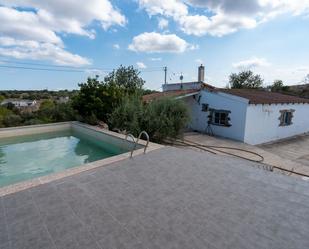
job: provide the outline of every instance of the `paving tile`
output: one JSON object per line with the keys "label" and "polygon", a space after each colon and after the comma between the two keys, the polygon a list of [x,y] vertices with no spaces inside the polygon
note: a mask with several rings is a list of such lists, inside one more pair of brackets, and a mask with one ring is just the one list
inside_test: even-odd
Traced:
{"label": "paving tile", "polygon": [[68,235],[56,240],[55,243],[57,247],[57,249],[101,249],[91,234],[84,228],[80,229],[77,229],[79,230],[74,232],[76,233],[68,234]]}
{"label": "paving tile", "polygon": [[27,189],[26,191],[16,192],[18,193],[8,195],[3,197],[3,203],[5,208],[8,209],[14,209],[22,206],[31,204],[32,202],[32,200],[30,192]]}
{"label": "paving tile", "polygon": [[45,220],[45,223],[49,232],[55,242],[56,241],[62,239],[62,238],[74,233],[83,227],[83,225],[76,217],[72,216],[64,216],[62,217],[55,217],[52,219]]}
{"label": "paving tile", "polygon": [[11,244],[8,242],[4,244],[0,244],[0,249],[12,249]]}
{"label": "paving tile", "polygon": [[1,223],[0,228],[0,245],[3,245],[8,243],[9,242],[8,231],[5,223]]}
{"label": "paving tile", "polygon": [[40,249],[45,248],[49,249],[53,248],[54,249],[54,244],[47,231],[44,227],[40,227],[42,228],[38,230],[32,230],[31,229],[29,233],[26,233],[21,236],[17,236],[12,241],[11,239],[12,248],[17,249]]}
{"label": "paving tile", "polygon": [[8,226],[0,226],[0,248],[11,249],[21,248],[68,249],[72,248],[77,249],[140,249],[203,249],[235,249],[265,248],[270,249],[302,249],[309,248],[309,222],[308,218],[309,208],[309,197],[303,192],[309,185],[296,179],[281,176],[255,168],[256,164],[242,160],[228,157],[221,157],[198,152],[167,147],[130,160],[125,160],[112,165],[69,177],[8,196],[0,199],[0,223]]}
{"label": "paving tile", "polygon": [[28,202],[27,204],[19,206],[12,207],[10,208],[6,207],[5,210],[7,224],[17,223],[21,222],[25,222],[31,220],[39,220],[40,218],[39,212],[33,202]]}
{"label": "paving tile", "polygon": [[128,231],[123,228],[120,228],[120,229],[108,234],[102,238],[99,242],[99,243],[102,248],[103,249],[115,248],[120,249],[142,249],[143,247],[142,243],[134,236],[128,232]]}

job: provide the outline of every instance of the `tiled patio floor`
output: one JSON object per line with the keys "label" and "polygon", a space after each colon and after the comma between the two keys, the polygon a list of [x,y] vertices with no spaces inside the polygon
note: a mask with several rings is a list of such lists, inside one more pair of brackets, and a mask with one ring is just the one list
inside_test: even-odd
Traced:
{"label": "tiled patio floor", "polygon": [[163,148],[147,154],[99,168],[31,189],[0,198],[0,249],[17,249],[21,248],[38,249],[142,249],[197,249],[201,248],[260,249],[304,249],[309,248],[309,183],[301,180],[257,169],[255,164],[239,159],[174,148]]}

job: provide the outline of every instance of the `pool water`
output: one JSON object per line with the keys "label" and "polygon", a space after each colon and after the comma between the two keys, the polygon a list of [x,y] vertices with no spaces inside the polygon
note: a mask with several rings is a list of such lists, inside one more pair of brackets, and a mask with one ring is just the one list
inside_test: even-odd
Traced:
{"label": "pool water", "polygon": [[106,158],[123,153],[128,151],[113,145],[86,135],[80,132],[70,130],[65,131],[39,134],[37,135],[13,137],[13,138],[0,139],[0,187],[45,175],[58,172],[87,163]]}

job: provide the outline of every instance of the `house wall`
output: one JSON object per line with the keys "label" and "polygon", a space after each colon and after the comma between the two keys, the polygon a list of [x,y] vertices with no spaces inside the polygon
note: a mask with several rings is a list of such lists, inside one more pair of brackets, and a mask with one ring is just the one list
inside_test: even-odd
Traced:
{"label": "house wall", "polygon": [[[309,132],[309,104],[280,104],[264,105],[258,104],[260,105],[249,105],[247,111],[246,121],[245,136],[244,142],[251,144],[259,144],[268,142],[289,137],[307,132]],[[291,109],[296,110],[293,114],[292,124],[288,126],[279,126],[280,122],[280,110],[288,110]]]}
{"label": "house wall", "polygon": [[[188,128],[201,132],[205,132],[207,127],[208,118],[209,112],[202,112],[202,104],[208,104],[209,108],[227,110],[232,112],[229,114],[231,126],[229,127],[211,125],[212,130],[215,135],[225,137],[236,140],[243,141],[244,139],[245,132],[246,112],[248,104],[248,100],[235,96],[223,93],[217,92],[211,92],[207,90],[202,90],[199,95],[196,95],[195,99],[192,97],[188,97],[183,100],[188,104],[191,114],[191,121]],[[197,102],[200,94],[200,99],[199,103]]]}

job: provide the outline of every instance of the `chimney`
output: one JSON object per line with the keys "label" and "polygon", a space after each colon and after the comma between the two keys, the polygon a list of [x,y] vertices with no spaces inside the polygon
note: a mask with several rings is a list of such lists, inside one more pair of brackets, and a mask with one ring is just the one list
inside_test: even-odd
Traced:
{"label": "chimney", "polygon": [[205,67],[201,64],[201,66],[199,66],[198,71],[198,82],[204,82],[205,71]]}

